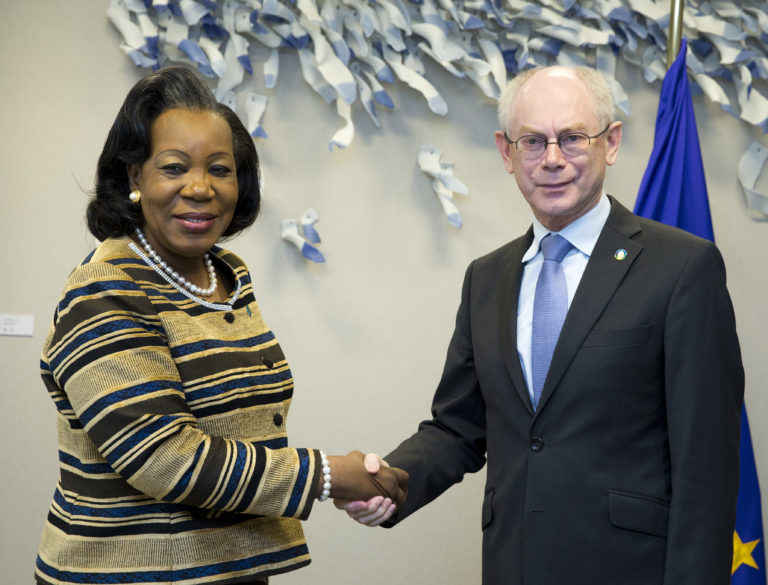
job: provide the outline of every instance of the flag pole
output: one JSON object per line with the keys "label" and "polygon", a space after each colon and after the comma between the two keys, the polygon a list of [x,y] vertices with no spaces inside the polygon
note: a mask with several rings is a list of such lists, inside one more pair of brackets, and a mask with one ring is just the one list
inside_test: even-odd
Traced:
{"label": "flag pole", "polygon": [[682,33],[683,15],[685,0],[671,0],[667,50],[667,60],[666,65],[668,70],[669,69],[680,51]]}

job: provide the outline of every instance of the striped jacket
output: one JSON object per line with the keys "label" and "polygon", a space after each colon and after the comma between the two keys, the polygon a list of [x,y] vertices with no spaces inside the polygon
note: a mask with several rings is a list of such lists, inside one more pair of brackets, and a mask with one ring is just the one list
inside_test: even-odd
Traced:
{"label": "striped jacket", "polygon": [[42,353],[41,374],[57,410],[60,475],[41,540],[35,574],[38,582],[53,585],[88,583],[134,583],[235,584],[301,567],[310,561],[300,521],[308,517],[315,495],[313,486],[320,472],[319,451],[287,447],[286,418],[293,391],[293,378],[274,335],[261,318],[246,266],[237,256],[223,249],[214,249],[215,262],[232,274],[236,287],[226,304],[201,304],[180,293],[140,258],[142,253],[127,237],[103,241],[69,276]]}

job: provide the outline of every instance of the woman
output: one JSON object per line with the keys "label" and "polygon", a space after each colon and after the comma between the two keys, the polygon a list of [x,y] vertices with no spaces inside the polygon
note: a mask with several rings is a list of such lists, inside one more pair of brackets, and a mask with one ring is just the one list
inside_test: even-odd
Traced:
{"label": "woman", "polygon": [[360,451],[333,458],[317,450],[288,448],[285,421],[293,390],[291,374],[279,345],[258,311],[248,271],[241,259],[215,244],[252,224],[260,208],[259,163],[251,137],[231,110],[217,103],[209,88],[192,71],[172,66],[141,79],[129,93],[108,136],[98,164],[95,195],[87,209],[88,228],[102,242],[69,276],[42,353],[42,376],[57,409],[61,475],[43,533],[35,572],[37,583],[128,583],[243,584],[266,583],[267,576],[295,569],[310,563],[300,521],[308,517],[314,499],[379,497],[391,506],[404,500],[408,474],[390,469],[372,479],[364,470]]}

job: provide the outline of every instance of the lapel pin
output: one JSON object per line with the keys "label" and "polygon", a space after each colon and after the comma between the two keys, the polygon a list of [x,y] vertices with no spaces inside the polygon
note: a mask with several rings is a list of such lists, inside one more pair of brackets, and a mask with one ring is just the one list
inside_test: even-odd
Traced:
{"label": "lapel pin", "polygon": [[617,249],[614,255],[615,259],[620,261],[624,260],[627,256],[628,254],[626,250],[624,249]]}

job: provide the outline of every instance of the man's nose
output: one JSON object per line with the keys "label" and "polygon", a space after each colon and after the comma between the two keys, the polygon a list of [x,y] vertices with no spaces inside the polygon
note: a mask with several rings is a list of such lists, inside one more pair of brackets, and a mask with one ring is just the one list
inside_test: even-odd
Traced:
{"label": "man's nose", "polygon": [[542,165],[548,168],[556,168],[565,165],[565,157],[559,145],[558,141],[554,140],[547,143],[547,144],[542,157]]}

